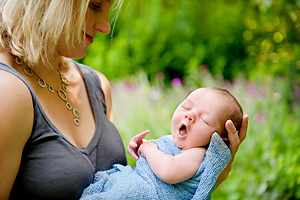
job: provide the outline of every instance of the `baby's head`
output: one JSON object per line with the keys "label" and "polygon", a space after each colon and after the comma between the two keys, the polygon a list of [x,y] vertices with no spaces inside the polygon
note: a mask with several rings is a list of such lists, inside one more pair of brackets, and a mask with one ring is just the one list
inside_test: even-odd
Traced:
{"label": "baby's head", "polygon": [[194,91],[178,106],[173,115],[171,122],[171,131],[174,142],[180,149],[186,149],[203,146],[207,146],[209,144],[210,138],[213,132],[218,132],[227,145],[228,143],[228,135],[225,127],[225,123],[228,119],[232,120],[237,130],[240,130],[243,113],[241,106],[236,99],[231,93],[224,89],[213,87],[208,87],[206,88],[200,88]]}
{"label": "baby's head", "polygon": [[223,125],[222,127],[221,125],[222,131],[220,132],[218,132],[228,146],[229,143],[228,138],[228,133],[226,130],[225,126],[225,122],[229,119],[232,121],[237,131],[239,131],[241,127],[242,120],[243,114],[243,110],[240,104],[237,100],[228,90],[216,87],[211,87],[212,90],[215,90],[220,93],[219,94],[224,96],[223,98],[227,100],[229,104],[228,105],[227,119],[225,121]]}

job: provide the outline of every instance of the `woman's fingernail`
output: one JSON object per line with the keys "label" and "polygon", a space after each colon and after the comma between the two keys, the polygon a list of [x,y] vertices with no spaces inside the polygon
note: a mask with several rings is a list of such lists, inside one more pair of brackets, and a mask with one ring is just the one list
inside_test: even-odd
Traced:
{"label": "woman's fingernail", "polygon": [[229,125],[229,126],[231,129],[234,128],[232,121]]}

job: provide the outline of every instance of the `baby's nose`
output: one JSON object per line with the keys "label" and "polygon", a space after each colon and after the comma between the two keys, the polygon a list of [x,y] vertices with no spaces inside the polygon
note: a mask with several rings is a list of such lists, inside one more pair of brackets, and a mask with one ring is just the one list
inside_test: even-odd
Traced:
{"label": "baby's nose", "polygon": [[196,119],[194,114],[190,111],[191,112],[189,112],[185,114],[185,118],[189,120],[190,122],[194,123]]}

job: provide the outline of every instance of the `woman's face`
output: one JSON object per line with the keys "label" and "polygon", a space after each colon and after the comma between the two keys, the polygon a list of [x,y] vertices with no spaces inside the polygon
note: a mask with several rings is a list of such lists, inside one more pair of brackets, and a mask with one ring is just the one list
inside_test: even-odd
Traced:
{"label": "woman's face", "polygon": [[85,44],[81,45],[82,44],[73,44],[70,51],[67,51],[66,44],[63,42],[59,42],[57,49],[58,54],[69,58],[81,58],[85,56],[87,51],[88,46],[92,44],[94,38],[98,32],[104,33],[105,34],[109,34],[111,30],[111,28],[109,22],[109,12],[114,0],[91,0],[87,9],[86,22]]}

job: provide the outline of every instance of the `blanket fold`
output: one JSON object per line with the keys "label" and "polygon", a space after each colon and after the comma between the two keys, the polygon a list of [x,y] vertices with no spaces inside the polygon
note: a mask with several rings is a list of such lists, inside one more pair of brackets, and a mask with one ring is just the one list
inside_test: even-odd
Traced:
{"label": "blanket fold", "polygon": [[[211,138],[210,143],[203,160],[196,174],[191,178],[178,184],[167,184],[155,176],[145,158],[141,156],[133,169],[130,165],[125,166],[117,164],[110,170],[97,172],[94,177],[94,182],[84,190],[82,195],[81,200],[106,199],[187,199],[195,199],[199,200],[204,199],[210,199],[213,191],[216,185],[216,181],[219,175],[227,165],[231,158],[231,154],[229,149],[220,137],[218,133],[214,133]],[[158,146],[159,150],[167,154],[174,156],[181,153],[181,151],[170,138],[164,136],[154,141]]]}

